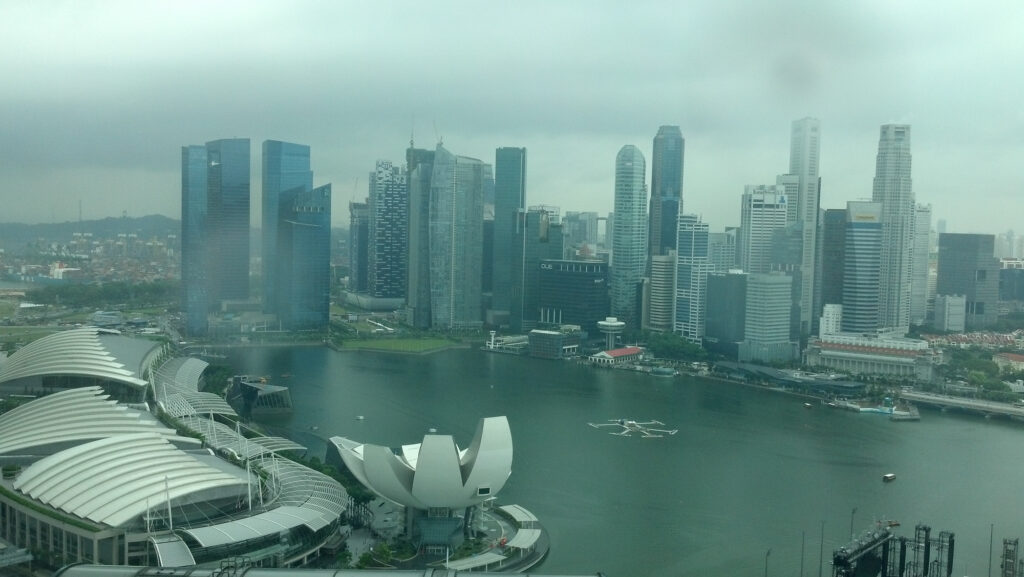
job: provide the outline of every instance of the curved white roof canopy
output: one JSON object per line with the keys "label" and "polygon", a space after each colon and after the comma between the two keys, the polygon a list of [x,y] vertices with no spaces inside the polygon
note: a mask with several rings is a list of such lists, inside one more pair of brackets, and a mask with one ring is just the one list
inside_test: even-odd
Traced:
{"label": "curved white roof canopy", "polygon": [[111,526],[121,526],[151,509],[166,505],[169,498],[174,505],[206,500],[212,496],[231,494],[245,495],[247,490],[246,480],[215,468],[176,448],[165,438],[150,433],[114,436],[74,447],[40,460],[23,471],[14,482],[14,488],[34,499],[76,516]]}
{"label": "curved white roof canopy", "polygon": [[334,437],[330,439],[348,468],[363,484],[386,499],[418,509],[437,507],[462,508],[475,505],[496,494],[504,485],[510,475],[513,451],[510,431],[506,416],[481,419],[470,447],[461,452],[450,435],[427,434],[420,445],[403,445],[401,455],[397,455],[389,448],[377,445],[361,444],[342,437]]}
{"label": "curved white roof canopy", "polygon": [[140,412],[117,404],[98,385],[66,390],[31,401],[0,416],[0,455],[30,454],[35,450],[49,446],[78,442],[85,442],[115,435],[138,433],[148,433],[166,437],[176,437],[176,433]]}
{"label": "curved white roof canopy", "polygon": [[[91,377],[123,383],[139,388],[148,386],[147,381],[141,378],[139,371],[147,354],[162,345],[156,342],[121,337],[119,332],[89,327],[52,334],[32,342],[10,356],[0,368],[0,383],[28,377],[55,376],[65,375]],[[117,349],[121,354],[134,357],[121,359],[113,349]]]}

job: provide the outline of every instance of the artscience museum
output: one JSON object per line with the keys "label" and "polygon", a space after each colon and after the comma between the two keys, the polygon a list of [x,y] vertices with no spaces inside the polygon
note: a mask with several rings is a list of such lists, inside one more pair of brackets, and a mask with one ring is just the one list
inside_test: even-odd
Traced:
{"label": "artscience museum", "polygon": [[464,538],[471,535],[473,523],[481,504],[495,496],[504,486],[511,473],[513,450],[510,429],[505,416],[480,419],[470,446],[462,450],[451,435],[427,434],[420,443],[391,448],[379,445],[365,444],[342,437],[329,438],[336,451],[328,451],[328,462],[333,460],[336,466],[343,464],[361,483],[381,497],[405,507],[406,534],[427,550],[458,546]]}

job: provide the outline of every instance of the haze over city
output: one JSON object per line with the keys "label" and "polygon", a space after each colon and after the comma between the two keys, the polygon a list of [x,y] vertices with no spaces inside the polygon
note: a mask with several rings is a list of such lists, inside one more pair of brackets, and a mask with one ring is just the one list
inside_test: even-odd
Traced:
{"label": "haze over city", "polygon": [[[332,182],[338,207],[366,196],[366,175],[379,157],[400,162],[412,134],[418,146],[432,148],[440,138],[451,151],[493,163],[496,146],[521,146],[529,149],[527,204],[553,204],[565,210],[612,211],[614,159],[622,144],[636,144],[648,158],[658,125],[679,124],[686,139],[684,207],[717,229],[738,223],[743,185],[772,183],[787,167],[790,121],[807,116],[821,118],[821,206],[842,208],[847,200],[870,197],[879,125],[896,122],[913,126],[914,192],[952,232],[1001,232],[1013,227],[1024,175],[1020,70],[1024,70],[1024,4],[1010,1],[935,3],[702,2],[588,3],[583,2],[437,3],[363,2],[359,3],[1,2],[0,7],[4,116],[0,170],[0,221],[46,222],[72,220],[83,218],[157,213],[180,218],[180,146],[220,138],[280,139],[310,145],[318,184]],[[259,157],[253,154],[253,196],[259,198]],[[334,224],[347,224],[347,210],[334,211]]]}

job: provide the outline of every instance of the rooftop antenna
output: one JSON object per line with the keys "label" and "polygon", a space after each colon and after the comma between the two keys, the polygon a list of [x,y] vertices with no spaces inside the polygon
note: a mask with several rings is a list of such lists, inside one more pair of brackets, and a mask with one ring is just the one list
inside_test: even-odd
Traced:
{"label": "rooftop antenna", "polygon": [[415,119],[415,114],[413,114],[412,117],[412,122],[410,130],[410,137],[409,146],[410,148],[414,148],[414,141]]}
{"label": "rooftop antenna", "polygon": [[433,122],[433,126],[435,135],[435,139],[437,140],[438,145],[442,145],[443,147],[443,138],[439,133],[437,127],[436,118]]}

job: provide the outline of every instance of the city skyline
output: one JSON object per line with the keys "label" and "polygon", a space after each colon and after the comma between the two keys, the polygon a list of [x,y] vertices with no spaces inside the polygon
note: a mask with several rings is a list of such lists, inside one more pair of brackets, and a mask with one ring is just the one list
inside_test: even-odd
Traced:
{"label": "city skyline", "polygon": [[[489,160],[496,146],[515,146],[530,149],[529,202],[606,213],[612,209],[614,175],[609,160],[623,144],[636,144],[651,159],[650,138],[659,125],[678,125],[686,141],[686,212],[701,214],[714,232],[738,223],[739,196],[745,183],[770,181],[787,162],[786,128],[793,119],[811,116],[822,120],[822,208],[837,208],[870,195],[877,126],[893,122],[915,127],[915,193],[952,232],[999,233],[1014,227],[1013,210],[992,211],[991,206],[1014,205],[1022,182],[1020,115],[1012,95],[1024,55],[1016,33],[1024,24],[1024,7],[1012,2],[989,2],[934,11],[930,5],[822,6],[790,2],[762,6],[646,4],[628,13],[610,5],[586,11],[573,4],[543,5],[544,19],[533,18],[530,6],[493,7],[502,27],[468,26],[455,3],[431,7],[306,5],[304,10],[272,5],[247,7],[247,26],[226,36],[213,54],[194,39],[226,31],[235,8],[109,2],[54,6],[7,3],[0,7],[7,30],[1,46],[20,56],[0,64],[10,87],[0,99],[6,110],[0,192],[5,221],[49,222],[73,220],[86,219],[115,215],[180,214],[180,169],[172,159],[180,144],[236,135],[256,142],[271,139],[308,143],[319,176],[332,183],[337,206],[362,198],[367,170],[377,159],[398,157],[412,133],[418,145],[431,150],[439,139],[470,156]],[[407,56],[427,46],[453,65],[432,71],[407,69]],[[766,40],[750,27],[785,26],[796,19],[808,23],[804,35]],[[390,28],[410,31],[374,41],[382,13]],[[253,155],[253,197],[260,195],[258,155]],[[463,48],[476,42],[489,48],[476,56]],[[984,167],[985,179],[977,180],[964,166]],[[260,206],[254,202],[252,222],[261,222]],[[334,224],[345,223],[344,211],[335,211]],[[345,21],[344,38],[333,32]],[[29,193],[37,202],[20,202]]]}

